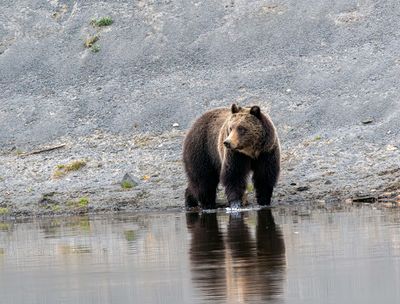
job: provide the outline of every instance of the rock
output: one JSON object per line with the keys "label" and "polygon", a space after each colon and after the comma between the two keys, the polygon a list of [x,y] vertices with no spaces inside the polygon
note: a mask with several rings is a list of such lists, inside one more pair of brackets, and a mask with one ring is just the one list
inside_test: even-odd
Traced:
{"label": "rock", "polygon": [[386,146],[386,150],[389,151],[394,151],[398,149],[396,146],[390,144]]}
{"label": "rock", "polygon": [[301,187],[297,187],[296,190],[299,192],[306,191],[310,189],[310,187],[308,186],[299,186]]}
{"label": "rock", "polygon": [[136,187],[139,183],[139,182],[136,178],[132,177],[129,173],[126,173],[122,179],[121,182],[121,186],[124,188],[129,188]]}
{"label": "rock", "polygon": [[173,125],[172,126],[176,128],[180,126],[178,123],[173,123]]}
{"label": "rock", "polygon": [[345,204],[352,204],[353,202],[354,201],[350,198],[348,198],[345,200]]}
{"label": "rock", "polygon": [[373,122],[373,119],[371,118],[369,118],[364,120],[363,119],[362,124],[367,125],[365,124],[369,124]]}
{"label": "rock", "polygon": [[326,180],[324,184],[327,185],[333,184],[332,183],[332,181],[328,180]]}
{"label": "rock", "polygon": [[386,208],[392,208],[396,207],[396,204],[395,204],[391,202],[384,202],[386,203],[382,203],[381,205]]}

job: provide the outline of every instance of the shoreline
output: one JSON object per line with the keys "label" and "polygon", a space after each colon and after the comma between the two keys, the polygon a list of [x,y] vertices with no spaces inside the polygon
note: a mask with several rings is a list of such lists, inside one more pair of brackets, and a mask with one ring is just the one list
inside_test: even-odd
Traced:
{"label": "shoreline", "polygon": [[[117,212],[163,211],[173,209],[184,210],[184,191],[186,183],[181,157],[181,148],[184,132],[176,129],[160,134],[134,134],[130,136],[99,132],[83,137],[64,137],[45,145],[36,146],[19,154],[15,151],[3,151],[0,155],[0,160],[4,165],[0,174],[1,179],[0,190],[3,194],[0,203],[0,219],[11,218],[53,216],[67,216],[81,214],[105,214]],[[372,145],[368,150],[357,148],[357,142],[352,142],[352,149],[344,150],[343,145],[337,138],[298,141],[288,145],[283,140],[282,155],[282,174],[274,191],[273,206],[294,206],[304,204],[320,206],[337,203],[376,203],[388,207],[400,207],[400,169],[395,159],[400,159],[400,151],[389,144],[380,148]],[[75,160],[84,160],[85,165],[77,170],[68,172],[59,177],[53,175],[57,168]],[[121,180],[126,173],[133,177],[137,185],[128,189],[122,189]],[[218,202],[224,202],[223,190],[219,186]],[[252,189],[248,189],[250,205],[254,207]],[[62,146],[58,149],[45,150],[53,146]],[[360,142],[361,147],[365,147],[366,142]],[[30,153],[41,149],[45,152]],[[375,159],[374,163],[369,161]]]}

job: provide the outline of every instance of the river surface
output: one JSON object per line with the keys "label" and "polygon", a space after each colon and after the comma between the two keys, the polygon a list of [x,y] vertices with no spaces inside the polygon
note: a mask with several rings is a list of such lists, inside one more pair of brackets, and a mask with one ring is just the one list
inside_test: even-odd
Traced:
{"label": "river surface", "polygon": [[400,213],[396,210],[378,210],[371,207],[350,208],[338,210],[295,210],[278,208],[231,213],[220,211],[213,213],[150,213],[68,218],[58,218],[13,222],[0,222],[0,303],[50,303],[220,303],[336,303],[400,303]]}

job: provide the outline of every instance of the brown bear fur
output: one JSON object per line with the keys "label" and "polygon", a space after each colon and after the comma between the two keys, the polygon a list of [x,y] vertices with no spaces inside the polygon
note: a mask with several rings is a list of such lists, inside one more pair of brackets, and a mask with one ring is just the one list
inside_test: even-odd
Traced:
{"label": "brown bear fur", "polygon": [[231,206],[241,204],[245,193],[248,175],[252,172],[257,201],[258,205],[270,205],[273,189],[278,179],[280,168],[280,145],[274,125],[268,115],[261,113],[260,107],[256,106],[243,108],[233,104],[231,108],[219,108],[207,112],[197,119],[186,136],[183,147],[183,159],[188,181],[185,197],[186,208],[195,207],[200,203],[204,209],[216,208],[216,190],[220,180],[224,186],[227,199]]}

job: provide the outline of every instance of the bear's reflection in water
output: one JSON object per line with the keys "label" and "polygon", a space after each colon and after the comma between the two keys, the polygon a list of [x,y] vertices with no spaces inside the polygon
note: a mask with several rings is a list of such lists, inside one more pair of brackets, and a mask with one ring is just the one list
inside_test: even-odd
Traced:
{"label": "bear's reflection in water", "polygon": [[245,212],[230,215],[225,221],[215,213],[187,213],[187,225],[192,237],[190,249],[190,257],[194,284],[202,291],[202,295],[213,302],[240,303],[260,303],[260,301],[272,300],[282,293],[282,283],[284,279],[286,266],[284,241],[280,229],[276,226],[270,209],[262,209],[257,212],[256,226],[248,224],[251,220]]}

